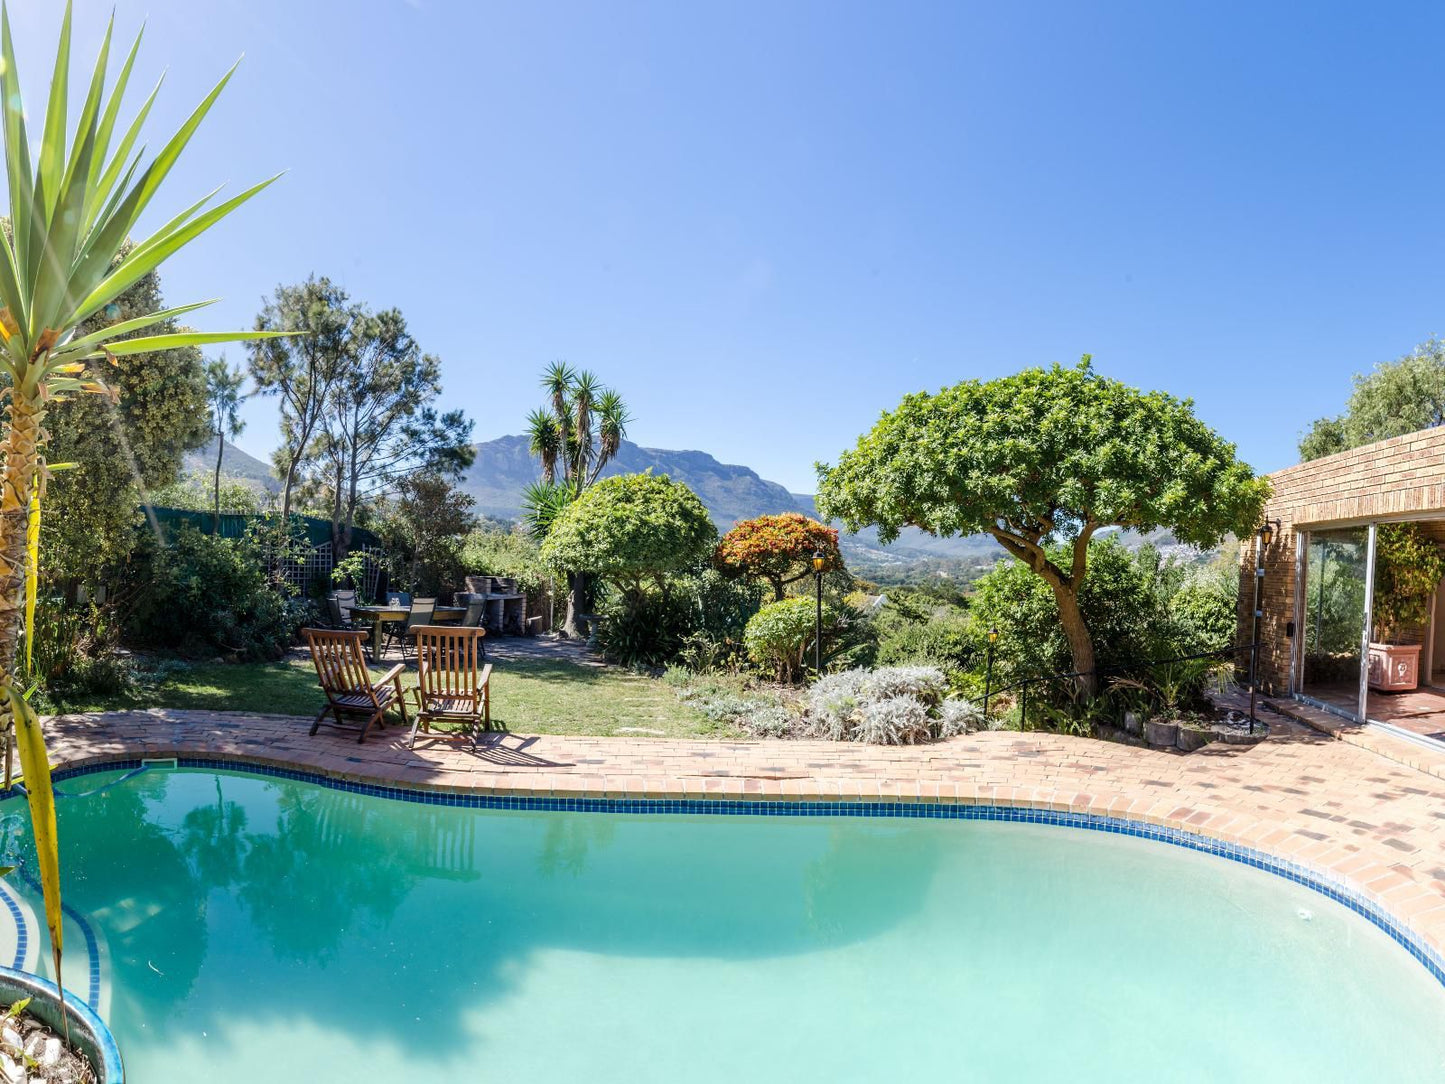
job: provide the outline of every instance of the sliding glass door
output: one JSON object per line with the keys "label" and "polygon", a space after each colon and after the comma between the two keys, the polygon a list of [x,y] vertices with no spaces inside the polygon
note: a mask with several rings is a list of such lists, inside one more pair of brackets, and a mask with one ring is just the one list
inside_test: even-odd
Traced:
{"label": "sliding glass door", "polygon": [[1355,717],[1360,712],[1362,659],[1370,572],[1370,529],[1364,526],[1310,532],[1307,538],[1300,635],[1300,691],[1304,695],[1337,708]]}

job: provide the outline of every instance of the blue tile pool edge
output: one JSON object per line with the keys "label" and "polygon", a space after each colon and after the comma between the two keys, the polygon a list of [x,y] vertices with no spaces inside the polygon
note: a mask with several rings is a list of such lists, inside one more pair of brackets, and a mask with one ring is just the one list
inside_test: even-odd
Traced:
{"label": "blue tile pool edge", "polygon": [[[492,810],[632,814],[803,816],[971,820],[1054,825],[1152,840],[1228,859],[1278,876],[1311,889],[1344,906],[1374,924],[1424,966],[1437,982],[1445,987],[1445,957],[1376,900],[1317,869],[1257,849],[1204,836],[1186,830],[1116,817],[1014,806],[960,802],[913,802],[852,800],[563,798],[426,790],[351,781],[308,770],[278,767],[237,758],[177,757],[175,767],[219,771],[232,771],[309,783],[347,792],[415,803]],[[146,769],[141,758],[123,758],[56,769],[52,775],[56,782],[104,772]],[[0,789],[0,801],[19,794],[18,788]]]}

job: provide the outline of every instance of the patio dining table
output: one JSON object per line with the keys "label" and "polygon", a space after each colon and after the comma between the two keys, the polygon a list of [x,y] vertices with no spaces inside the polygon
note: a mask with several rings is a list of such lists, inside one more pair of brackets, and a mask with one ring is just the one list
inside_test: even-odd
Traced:
{"label": "patio dining table", "polygon": [[[372,659],[380,659],[382,637],[382,626],[389,621],[405,621],[410,612],[410,606],[371,605],[350,607],[352,616],[372,623]],[[466,615],[466,607],[436,606],[432,614],[432,621],[439,624],[460,622]]]}

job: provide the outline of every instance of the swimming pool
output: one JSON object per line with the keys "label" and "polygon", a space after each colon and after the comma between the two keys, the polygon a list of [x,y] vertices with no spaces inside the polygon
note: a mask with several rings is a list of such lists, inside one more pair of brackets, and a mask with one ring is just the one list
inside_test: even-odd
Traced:
{"label": "swimming pool", "polygon": [[[71,909],[67,985],[102,1004],[135,1081],[376,1080],[889,1080],[929,1074],[977,1080],[1439,1080],[1445,1077],[1445,988],[1377,927],[1310,889],[1234,862],[1140,839],[1033,824],[887,818],[666,815],[481,810],[392,800],[292,779],[191,769],[91,774],[66,781],[59,812]],[[23,852],[24,803],[11,799],[0,810]],[[38,905],[22,881],[10,880],[21,904]]]}

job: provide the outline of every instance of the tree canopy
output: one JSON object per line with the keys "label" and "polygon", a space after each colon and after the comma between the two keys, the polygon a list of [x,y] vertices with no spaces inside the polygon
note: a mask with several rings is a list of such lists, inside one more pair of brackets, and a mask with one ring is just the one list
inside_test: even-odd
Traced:
{"label": "tree canopy", "polygon": [[307,466],[331,514],[336,553],[348,551],[360,503],[376,497],[401,479],[420,474],[455,477],[471,464],[475,454],[470,442],[473,424],[460,409],[439,413],[433,404],[441,396],[440,359],[422,352],[400,311],[394,308],[372,313],[365,305],[352,306],[346,358],[321,414],[318,435],[307,450]]}
{"label": "tree canopy", "polygon": [[[107,374],[107,383],[118,395],[118,404],[100,396],[76,396],[53,405],[47,417],[49,458],[54,462],[76,462],[76,469],[57,473],[46,489],[47,514],[42,521],[41,574],[54,583],[98,585],[108,571],[130,554],[136,540],[132,528],[142,493],[174,483],[187,451],[204,445],[208,434],[205,362],[197,346],[128,355]],[[163,309],[159,275],[151,270],[117,298],[108,313],[97,314],[79,327],[82,334]],[[173,321],[165,321],[130,336],[178,332]],[[126,246],[118,260],[131,250]]]}
{"label": "tree canopy", "polygon": [[610,477],[597,482],[558,514],[541,548],[543,559],[553,568],[594,574],[615,583],[625,590],[640,590],[643,582],[697,563],[707,557],[716,543],[716,531],[705,507],[691,489],[664,476],[645,473]]}
{"label": "tree canopy", "polygon": [[[909,395],[832,468],[820,463],[819,509],[825,516],[842,520],[853,531],[873,524],[886,543],[908,525],[941,536],[987,532],[1052,588],[1077,671],[1092,675],[1095,665],[1092,641],[1077,600],[1086,574],[1089,541],[1100,528],[1169,529],[1180,542],[1200,547],[1216,546],[1228,533],[1247,534],[1258,523],[1270,487],[1235,456],[1235,448],[1195,417],[1191,403],[1157,391],[1146,393],[1095,373],[1087,355],[1076,368],[1035,368],[988,382],[969,381],[932,393]],[[1079,684],[1091,693],[1096,681],[1084,677]],[[1064,544],[1066,557],[1052,549]]]}
{"label": "tree canopy", "polygon": [[1377,364],[1369,374],[1356,374],[1345,414],[1317,419],[1299,441],[1299,452],[1303,462],[1385,439],[1445,424],[1445,342],[1433,337],[1397,360]]}
{"label": "tree canopy", "polygon": [[283,476],[282,511],[289,514],[296,497],[324,506],[332,521],[333,544],[338,554],[348,550],[361,503],[377,498],[401,479],[420,474],[454,477],[472,463],[471,423],[460,409],[439,413],[434,404],[441,394],[439,359],[422,351],[396,308],[374,312],[324,277],[312,276],[299,285],[278,287],[255,322],[258,329],[289,329],[304,332],[292,338],[267,340],[250,347],[250,371],[259,393],[279,397],[283,444],[276,454],[276,470]]}
{"label": "tree canopy", "polygon": [[588,370],[575,370],[565,362],[558,361],[550,365],[541,381],[548,395],[547,405],[532,412],[528,419],[529,449],[541,461],[543,485],[564,485],[575,495],[596,481],[602,469],[618,452],[630,419],[626,405],[617,392],[602,385],[597,375]]}
{"label": "tree canopy", "polygon": [[258,340],[248,345],[250,374],[259,394],[279,398],[282,445],[276,453],[277,468],[283,479],[282,516],[290,515],[293,493],[308,449],[324,418],[334,390],[345,373],[355,312],[349,305],[346,292],[326,278],[311,277],[297,286],[279,286],[254,322],[257,331],[290,331],[296,335]]}
{"label": "tree canopy", "polygon": [[447,476],[422,471],[400,481],[394,498],[385,503],[375,527],[392,562],[393,586],[404,585],[407,590],[426,595],[459,590],[463,580],[462,557],[463,537],[476,526],[475,498],[457,489]]}
{"label": "tree canopy", "polygon": [[812,556],[820,551],[825,557],[824,571],[833,571],[843,567],[836,529],[796,512],[757,517],[737,523],[722,538],[714,554],[714,563],[725,574],[761,579],[772,586],[776,602],[784,597],[786,586],[813,573]]}

